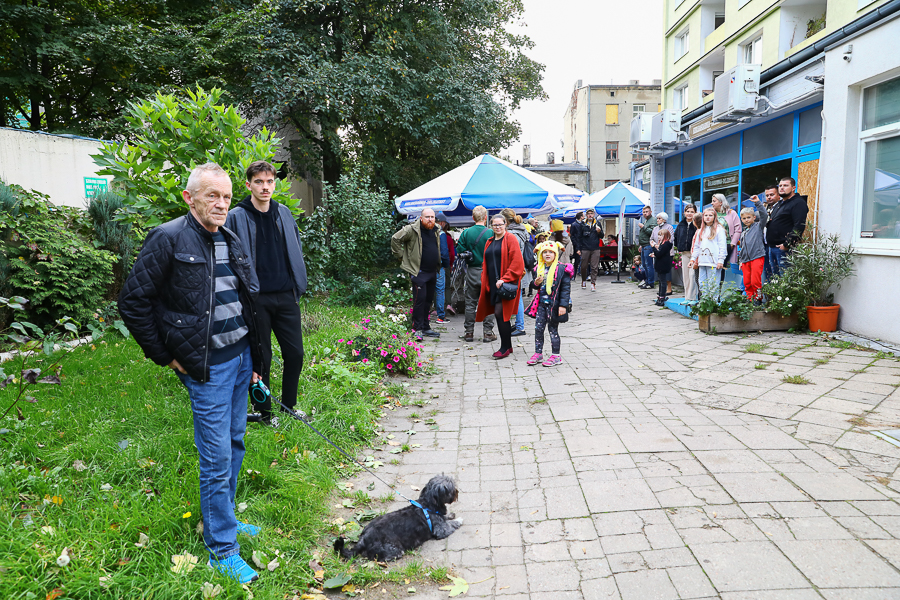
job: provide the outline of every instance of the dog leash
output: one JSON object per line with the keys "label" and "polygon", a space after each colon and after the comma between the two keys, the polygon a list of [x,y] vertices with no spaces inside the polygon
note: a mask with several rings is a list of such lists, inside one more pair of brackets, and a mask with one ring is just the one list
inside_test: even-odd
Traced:
{"label": "dog leash", "polygon": [[[428,509],[424,507],[418,502],[407,497],[385,481],[368,468],[342,449],[316,428],[307,420],[305,413],[297,412],[283,404],[279,398],[274,399],[286,413],[305,424],[314,432],[344,456],[359,466],[389,488],[394,493],[407,501],[412,505],[422,510],[426,519],[429,529],[433,534],[433,526]],[[260,378],[256,383],[252,384],[250,388],[250,396],[259,403],[263,402],[258,400],[258,396],[262,395],[264,399],[269,398],[273,398],[269,389]]]}

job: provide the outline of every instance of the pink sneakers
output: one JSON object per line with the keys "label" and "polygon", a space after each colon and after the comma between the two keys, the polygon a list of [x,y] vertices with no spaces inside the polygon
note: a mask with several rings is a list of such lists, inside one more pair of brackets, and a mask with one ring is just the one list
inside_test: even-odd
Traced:
{"label": "pink sneakers", "polygon": [[526,362],[526,364],[532,366],[537,364],[543,360],[543,355],[540,353],[534,353]]}
{"label": "pink sneakers", "polygon": [[560,365],[562,363],[562,359],[560,355],[551,355],[542,363],[544,367],[551,367]]}

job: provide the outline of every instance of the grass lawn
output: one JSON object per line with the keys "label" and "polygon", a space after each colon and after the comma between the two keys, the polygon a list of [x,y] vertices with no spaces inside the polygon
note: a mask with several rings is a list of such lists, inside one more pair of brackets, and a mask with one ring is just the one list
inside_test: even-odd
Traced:
{"label": "grass lawn", "polygon": [[[36,402],[20,404],[24,419],[17,420],[14,409],[0,424],[0,474],[0,584],[3,598],[200,598],[203,582],[223,585],[222,598],[246,595],[240,587],[206,569],[207,554],[197,530],[200,519],[197,459],[188,394],[173,373],[146,360],[136,344],[111,333],[97,343],[76,349],[64,361],[62,385],[39,384],[30,391]],[[251,586],[254,598],[290,598],[314,584],[313,552],[318,548],[326,579],[348,569],[325,550],[333,531],[327,515],[339,479],[352,473],[342,457],[301,423],[283,418],[278,429],[249,425],[246,440],[247,449],[236,502],[247,506],[240,519],[263,527],[257,539],[240,536],[241,554],[249,563],[254,550],[281,564]],[[316,301],[304,309],[306,359],[298,407],[314,417],[314,425],[344,448],[358,448],[372,438],[384,387],[377,368],[351,367],[324,359],[327,351],[364,313],[359,309],[328,307]],[[187,553],[200,559],[191,572],[173,574],[173,556]],[[354,575],[354,582],[362,583],[384,575],[376,568]],[[0,413],[12,402],[14,384],[0,391]],[[71,561],[62,568],[56,561],[66,547]],[[272,390],[278,394],[281,383],[275,379]],[[13,363],[4,364],[7,373],[13,373]],[[150,541],[139,546],[143,534]]]}

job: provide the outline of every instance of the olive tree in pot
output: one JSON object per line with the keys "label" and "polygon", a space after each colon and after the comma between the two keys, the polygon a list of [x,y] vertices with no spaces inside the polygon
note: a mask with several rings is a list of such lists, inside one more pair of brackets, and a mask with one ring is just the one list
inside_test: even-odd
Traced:
{"label": "olive tree in pot", "polygon": [[834,290],[838,288],[845,279],[854,273],[854,251],[851,245],[843,245],[836,234],[819,235],[817,241],[802,242],[792,250],[789,260],[791,265],[786,269],[785,275],[798,283],[805,292],[810,331],[836,331],[840,305],[834,304]]}

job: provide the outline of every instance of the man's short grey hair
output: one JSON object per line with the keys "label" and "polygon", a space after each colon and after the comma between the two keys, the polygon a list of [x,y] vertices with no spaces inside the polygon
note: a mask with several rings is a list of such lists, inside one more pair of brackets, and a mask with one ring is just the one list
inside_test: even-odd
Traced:
{"label": "man's short grey hair", "polygon": [[754,208],[748,207],[746,207],[741,210],[740,215],[742,217],[745,215],[753,215],[755,218],[756,212]]}
{"label": "man's short grey hair", "polygon": [[665,221],[667,222],[669,218],[667,213],[665,212],[661,212],[656,215],[656,218],[661,218]]}
{"label": "man's short grey hair", "polygon": [[200,180],[204,174],[219,175],[224,175],[230,178],[227,172],[218,164],[210,162],[198,166],[193,169],[189,176],[186,187],[187,191],[192,194],[192,195],[200,190]]}
{"label": "man's short grey hair", "polygon": [[712,199],[715,200],[717,199],[721,201],[723,207],[727,209],[731,207],[725,195],[721,194],[722,193],[717,193],[712,196]]}
{"label": "man's short grey hair", "polygon": [[478,205],[473,209],[472,213],[472,217],[473,221],[477,223],[486,220],[488,215],[488,211],[484,206]]}

